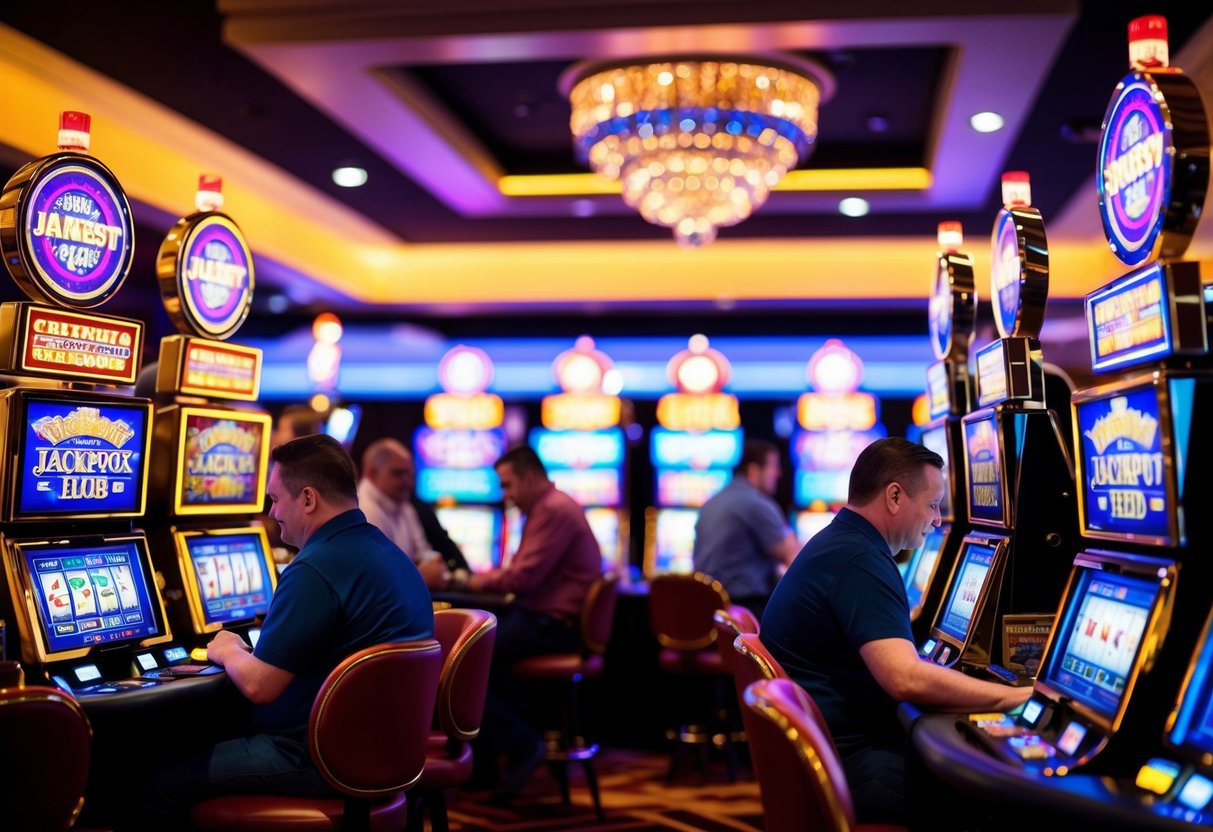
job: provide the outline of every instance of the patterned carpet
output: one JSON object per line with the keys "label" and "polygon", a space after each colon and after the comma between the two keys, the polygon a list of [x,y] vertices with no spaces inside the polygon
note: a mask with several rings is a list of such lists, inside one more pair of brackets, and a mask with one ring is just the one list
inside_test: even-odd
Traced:
{"label": "patterned carpet", "polygon": [[660,754],[627,750],[605,750],[595,761],[606,820],[598,822],[579,765],[570,770],[572,806],[562,805],[556,780],[546,768],[539,769],[511,808],[504,809],[487,804],[488,793],[452,791],[448,794],[450,829],[462,832],[521,832],[526,829],[547,832],[566,832],[583,829],[610,832],[617,830],[681,830],[685,832],[757,832],[762,830],[762,811],[757,783],[744,771],[736,784],[728,782],[723,764],[711,768],[706,779],[693,767],[670,783],[666,779],[669,757]]}

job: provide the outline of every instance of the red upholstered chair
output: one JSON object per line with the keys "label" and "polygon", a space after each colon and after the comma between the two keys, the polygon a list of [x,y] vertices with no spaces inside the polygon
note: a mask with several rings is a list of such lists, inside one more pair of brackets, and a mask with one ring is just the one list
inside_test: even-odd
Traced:
{"label": "red upholstered chair", "polygon": [[421,778],[432,721],[442,661],[441,645],[434,639],[413,642],[387,643],[366,648],[345,659],[328,676],[314,700],[308,727],[309,749],[312,760],[326,781],[343,794],[345,799],[250,795],[216,797],[195,805],[190,818],[199,829],[261,832],[349,829],[402,830],[407,818],[406,793]]}
{"label": "red upholstered chair", "polygon": [[716,610],[713,614],[714,626],[717,634],[716,645],[724,670],[729,673],[733,673],[737,653],[732,645],[737,636],[744,633],[755,634],[759,632],[759,621],[750,610],[740,605],[730,604],[727,609]]}
{"label": "red upholstered chair", "polygon": [[514,677],[536,681],[554,681],[566,683],[568,692],[562,727],[558,734],[548,734],[548,761],[560,785],[563,802],[570,803],[568,768],[569,762],[581,762],[598,819],[604,818],[593,760],[599,749],[598,744],[587,744],[582,735],[578,697],[580,682],[586,678],[596,678],[602,675],[604,663],[603,657],[609,641],[614,619],[618,592],[618,574],[610,571],[597,579],[590,587],[583,608],[580,623],[581,648],[579,652],[538,656],[525,659],[515,664],[512,669]]}
{"label": "red upholstered chair", "polygon": [[890,832],[903,828],[889,825],[860,825],[856,823],[853,804],[843,769],[832,742],[814,718],[811,696],[788,678],[757,681],[745,690],[743,716],[761,792],[764,814],[764,828],[769,832],[800,832],[807,829],[837,832]]}
{"label": "red upholstered chair", "polygon": [[670,736],[676,742],[669,772],[670,780],[676,775],[688,746],[699,750],[705,776],[707,771],[706,759],[710,748],[717,745],[723,748],[730,781],[736,780],[736,761],[727,714],[727,677],[731,675],[714,643],[718,639],[714,613],[730,608],[729,597],[721,584],[704,573],[697,572],[691,575],[679,574],[658,575],[650,581],[649,609],[651,626],[660,646],[659,664],[662,669],[683,679],[679,699],[694,701],[703,685],[685,677],[708,677],[712,700],[707,717],[697,724],[695,719],[678,718],[682,724]]}
{"label": "red upholstered chair", "polygon": [[17,830],[66,830],[72,827],[83,806],[89,768],[92,730],[85,712],[73,697],[52,687],[15,686],[0,688],[0,771],[0,818],[5,829]]}
{"label": "red upholstered chair", "polygon": [[441,644],[444,656],[436,701],[436,719],[441,731],[431,731],[424,767],[418,787],[410,792],[408,825],[410,830],[422,830],[424,825],[424,808],[429,807],[433,832],[446,832],[448,824],[444,790],[465,783],[472,775],[472,749],[469,742],[479,734],[485,703],[497,624],[496,616],[484,610],[447,608],[434,612],[434,637]]}

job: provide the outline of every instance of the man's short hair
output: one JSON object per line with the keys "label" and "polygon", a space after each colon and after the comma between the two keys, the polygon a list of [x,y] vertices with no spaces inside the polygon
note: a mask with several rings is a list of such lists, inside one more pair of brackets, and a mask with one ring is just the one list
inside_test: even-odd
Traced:
{"label": "man's short hair", "polygon": [[923,465],[930,465],[940,469],[944,468],[944,460],[939,454],[923,446],[899,437],[890,437],[873,441],[860,454],[855,462],[850,475],[848,502],[857,506],[867,505],[891,482],[898,482],[909,492],[913,493],[926,485],[923,470]]}
{"label": "man's short hair", "polygon": [[532,471],[546,479],[548,475],[542,460],[531,446],[523,444],[506,451],[494,464],[495,468],[508,464],[517,476],[525,476],[526,472]]}
{"label": "man's short hair", "polygon": [[334,503],[357,502],[357,487],[353,462],[341,444],[324,433],[296,438],[273,449],[271,453],[271,461],[278,466],[279,479],[292,497],[297,497],[304,487],[311,486],[326,500]]}
{"label": "man's short hair", "polygon": [[761,439],[751,438],[745,440],[739,462],[734,470],[735,474],[744,475],[748,467],[752,465],[764,467],[771,455],[780,453],[778,447],[772,442]]}
{"label": "man's short hair", "polygon": [[398,440],[389,437],[373,441],[364,451],[361,458],[362,464],[362,473],[364,477],[371,468],[379,469],[393,456],[401,454],[411,459],[411,452]]}

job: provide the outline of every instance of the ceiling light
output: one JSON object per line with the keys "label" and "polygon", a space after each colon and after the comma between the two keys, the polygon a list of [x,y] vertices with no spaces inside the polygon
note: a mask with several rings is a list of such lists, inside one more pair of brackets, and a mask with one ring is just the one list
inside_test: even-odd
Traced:
{"label": "ceiling light", "polygon": [[970,124],[973,130],[980,133],[991,133],[996,132],[1004,126],[1004,118],[999,114],[992,111],[984,111],[974,114],[970,119]]}
{"label": "ceiling light", "polygon": [[368,179],[368,174],[364,168],[353,166],[343,166],[333,170],[332,175],[332,179],[334,183],[341,187],[350,188],[360,187],[366,183]]}
{"label": "ceiling light", "polygon": [[870,210],[870,205],[866,200],[856,197],[850,197],[840,201],[838,208],[839,212],[844,215],[850,217],[861,217],[867,215]]}
{"label": "ceiling light", "polygon": [[833,92],[833,80],[824,69],[786,54],[775,58],[713,57],[656,59],[648,63],[579,64],[561,77],[561,89],[568,95],[572,109],[571,127],[578,156],[598,174],[621,182],[624,201],[650,222],[673,229],[676,238],[688,245],[700,245],[714,238],[717,227],[738,224],[765,203],[771,189],[808,154],[817,135],[817,106]]}

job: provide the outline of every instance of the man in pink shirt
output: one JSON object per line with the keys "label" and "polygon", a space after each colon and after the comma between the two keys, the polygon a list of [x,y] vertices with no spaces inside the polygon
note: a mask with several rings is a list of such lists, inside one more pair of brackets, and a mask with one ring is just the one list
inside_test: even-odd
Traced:
{"label": "man in pink shirt", "polygon": [[511,608],[499,617],[488,698],[476,755],[481,766],[493,766],[497,753],[505,753],[508,766],[495,797],[505,803],[517,793],[536,766],[544,760],[545,750],[537,730],[518,711],[532,699],[511,679],[509,670],[517,661],[530,656],[576,650],[579,643],[578,622],[588,589],[602,571],[601,552],[580,505],[553,485],[538,455],[527,445],[508,450],[495,464],[505,502],[513,503],[526,518],[519,549],[504,567],[471,576],[467,588],[480,592],[511,593],[516,597]]}

